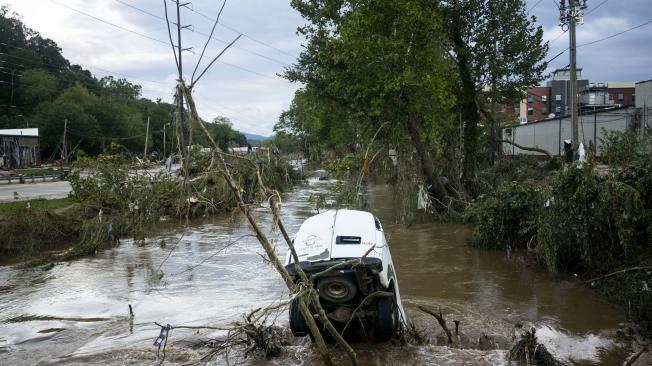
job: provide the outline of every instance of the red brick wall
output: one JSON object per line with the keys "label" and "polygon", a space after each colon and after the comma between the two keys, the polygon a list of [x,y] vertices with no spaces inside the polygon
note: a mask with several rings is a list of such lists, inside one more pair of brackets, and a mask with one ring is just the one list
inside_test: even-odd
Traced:
{"label": "red brick wall", "polygon": [[527,109],[526,116],[529,121],[533,121],[547,119],[549,114],[551,113],[550,108],[550,87],[534,87],[527,90]]}
{"label": "red brick wall", "polygon": [[[614,104],[619,104],[625,106],[635,105],[635,102],[633,97],[635,88],[609,88],[608,90],[610,95],[610,99],[614,101]],[[622,94],[622,99],[619,98],[619,94]]]}

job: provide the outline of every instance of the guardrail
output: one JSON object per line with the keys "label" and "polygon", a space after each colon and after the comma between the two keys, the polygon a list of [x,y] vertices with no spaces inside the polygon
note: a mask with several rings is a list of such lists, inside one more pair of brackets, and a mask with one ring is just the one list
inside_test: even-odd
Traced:
{"label": "guardrail", "polygon": [[50,181],[54,181],[63,179],[64,172],[56,174],[46,174],[26,175],[8,176],[0,177],[0,184],[8,184],[6,185],[15,184],[22,184],[43,182]]}

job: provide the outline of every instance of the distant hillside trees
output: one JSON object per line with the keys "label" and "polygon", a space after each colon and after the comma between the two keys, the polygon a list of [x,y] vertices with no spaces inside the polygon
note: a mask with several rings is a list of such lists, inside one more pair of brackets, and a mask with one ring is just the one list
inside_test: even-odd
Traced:
{"label": "distant hillside trees", "polygon": [[[60,158],[60,149],[65,121],[67,121],[67,131],[68,149],[80,150],[89,155],[96,155],[107,151],[111,145],[116,143],[137,154],[141,154],[144,149],[147,119],[150,119],[148,150],[162,152],[165,144],[167,154],[176,147],[173,105],[158,100],[154,101],[141,97],[142,87],[123,79],[117,79],[111,76],[96,78],[89,71],[78,65],[73,65],[62,55],[61,50],[54,41],[43,37],[37,32],[25,26],[17,14],[11,13],[8,6],[1,6],[0,11],[0,128],[15,128],[38,127],[40,131],[42,154],[44,161]],[[213,123],[208,124],[209,129],[221,146],[246,146],[247,142],[245,136],[234,130],[227,119],[218,116]],[[202,143],[202,139],[198,137],[194,142]]]}

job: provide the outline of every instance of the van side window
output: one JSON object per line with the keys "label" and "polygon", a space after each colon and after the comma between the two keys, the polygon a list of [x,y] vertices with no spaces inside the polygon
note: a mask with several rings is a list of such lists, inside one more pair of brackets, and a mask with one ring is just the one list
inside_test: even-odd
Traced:
{"label": "van side window", "polygon": [[380,222],[378,218],[374,216],[375,225],[376,229],[382,231],[382,227]]}

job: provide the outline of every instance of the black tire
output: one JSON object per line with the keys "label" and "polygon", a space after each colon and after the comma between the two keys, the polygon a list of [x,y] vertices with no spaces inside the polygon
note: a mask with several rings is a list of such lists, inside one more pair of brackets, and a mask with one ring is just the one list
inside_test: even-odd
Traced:
{"label": "black tire", "polygon": [[398,308],[395,301],[394,296],[385,296],[377,298],[377,307],[378,315],[376,319],[375,335],[378,342],[387,342],[393,338],[398,328]]}
{"label": "black tire", "polygon": [[293,335],[297,337],[305,337],[306,335],[310,335],[310,332],[306,322],[300,310],[298,300],[296,299],[291,302],[289,310],[290,329],[291,329]]}
{"label": "black tire", "polygon": [[318,280],[317,287],[320,297],[325,300],[332,303],[345,303],[351,301],[356,296],[357,290],[357,285],[353,278],[349,276],[336,276],[332,277],[328,277]]}

